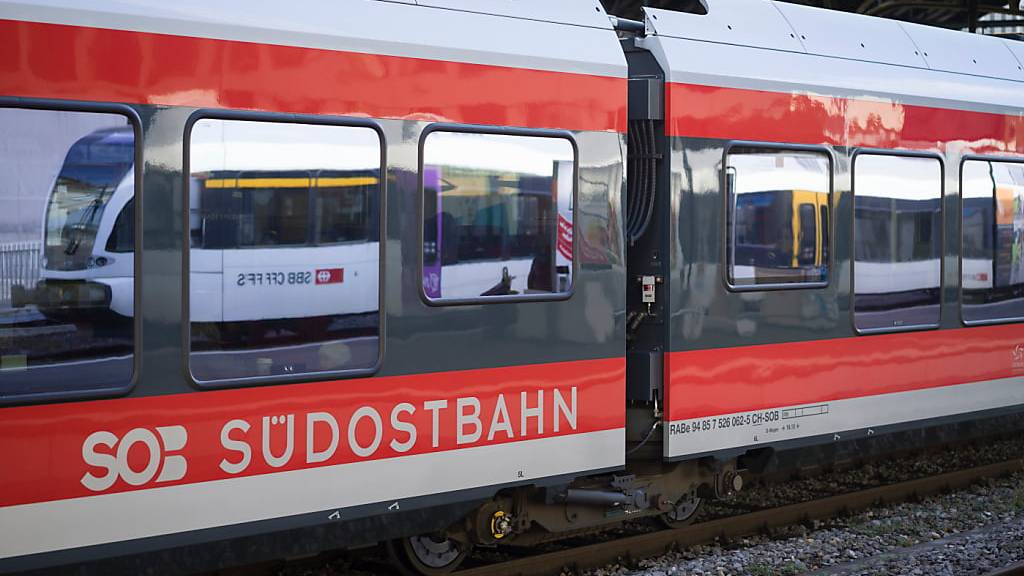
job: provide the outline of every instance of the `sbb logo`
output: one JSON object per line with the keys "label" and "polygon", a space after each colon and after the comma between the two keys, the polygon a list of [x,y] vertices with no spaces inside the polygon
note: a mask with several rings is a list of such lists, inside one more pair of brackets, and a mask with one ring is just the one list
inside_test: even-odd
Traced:
{"label": "sbb logo", "polygon": [[[108,431],[97,431],[88,436],[82,446],[82,456],[85,463],[93,467],[105,469],[106,473],[98,476],[88,472],[81,478],[81,482],[86,488],[97,492],[109,489],[120,478],[130,485],[139,486],[148,483],[156,477],[156,482],[167,482],[182,479],[188,470],[186,459],[181,455],[173,455],[168,453],[182,450],[187,442],[187,430],[182,426],[155,427],[155,432],[146,428],[134,428],[120,438]],[[129,461],[129,455],[133,448],[144,452],[145,456],[142,460],[134,459],[135,469]]]}
{"label": "sbb logo", "polygon": [[344,268],[331,268],[329,269],[317,269],[315,272],[315,282],[317,285],[341,283],[344,281]]}

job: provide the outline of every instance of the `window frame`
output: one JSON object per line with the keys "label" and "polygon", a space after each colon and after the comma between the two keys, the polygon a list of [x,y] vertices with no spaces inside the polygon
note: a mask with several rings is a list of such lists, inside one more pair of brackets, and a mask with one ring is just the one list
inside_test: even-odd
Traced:
{"label": "window frame", "polygon": [[[198,390],[212,390],[346,379],[371,376],[379,372],[383,364],[386,342],[386,230],[387,200],[387,139],[381,125],[374,120],[344,117],[228,110],[203,108],[193,112],[186,121],[183,133],[183,158],[181,180],[183,184],[182,279],[181,339],[182,347],[182,368],[187,382]],[[263,122],[290,125],[296,124],[362,128],[369,128],[377,134],[380,151],[379,165],[378,252],[378,339],[377,356],[374,364],[368,367],[290,374],[265,375],[209,380],[198,380],[191,371],[191,338],[190,249],[191,245],[189,184],[191,176],[190,166],[191,138],[194,125],[204,119],[235,121]],[[339,245],[331,244],[325,247],[334,247]]]}
{"label": "window frame", "polygon": [[[825,289],[830,287],[835,274],[835,213],[836,197],[835,190],[836,168],[836,155],[830,147],[819,145],[808,145],[772,142],[735,140],[727,143],[724,147],[721,167],[719,171],[719,189],[721,193],[721,214],[720,221],[721,233],[720,264],[722,282],[728,292],[738,293],[768,291],[783,291]],[[829,213],[826,245],[828,250],[827,261],[827,277],[826,281],[804,282],[779,282],[749,285],[735,284],[731,278],[730,269],[732,265],[729,254],[733,240],[729,224],[731,192],[728,185],[728,159],[736,148],[743,149],[755,149],[780,152],[811,152],[824,154],[828,161],[828,207]]]}
{"label": "window frame", "polygon": [[[424,128],[418,141],[417,190],[418,195],[417,242],[418,249],[417,262],[417,293],[424,304],[431,307],[438,307],[489,304],[563,301],[569,300],[575,293],[579,276],[578,207],[580,155],[578,143],[571,132],[563,130],[487,126],[450,123],[433,123]],[[568,140],[573,152],[573,186],[571,200],[572,228],[573,232],[571,277],[572,281],[567,291],[544,294],[525,294],[490,296],[479,296],[468,298],[429,298],[422,281],[425,268],[423,254],[426,211],[426,204],[424,180],[425,148],[428,135],[436,132],[522,136]],[[553,258],[557,252],[557,246],[553,246]],[[555,234],[557,235],[557,217],[555,223]]]}
{"label": "window frame", "polygon": [[957,205],[957,228],[959,232],[957,240],[957,262],[959,273],[957,283],[958,311],[958,318],[961,325],[965,327],[986,326],[1024,322],[1024,316],[975,320],[967,320],[964,315],[963,263],[964,257],[964,229],[963,222],[964,208],[963,185],[964,169],[967,161],[1000,162],[1012,163],[1024,166],[1024,156],[966,154],[961,157],[959,165],[957,188],[958,192]]}
{"label": "window frame", "polygon": [[[945,276],[946,272],[946,255],[947,241],[946,236],[947,214],[946,206],[947,194],[946,179],[947,175],[945,158],[937,152],[896,149],[858,148],[853,149],[850,155],[850,193],[851,197],[850,240],[850,295],[849,318],[854,333],[859,336],[937,330],[941,328],[945,314],[944,310],[946,302],[945,291],[947,284]],[[860,155],[934,159],[938,160],[940,173],[939,179],[940,189],[939,205],[940,209],[940,226],[939,251],[940,257],[939,288],[939,319],[933,324],[926,324],[896,327],[859,329],[856,322],[856,162]]]}
{"label": "window frame", "polygon": [[[139,383],[142,366],[142,336],[143,237],[143,219],[144,193],[143,189],[144,155],[144,133],[140,116],[134,108],[124,104],[46,99],[32,99],[0,97],[0,108],[63,112],[75,112],[101,114],[116,114],[124,117],[133,131],[135,142],[133,157],[134,199],[138,199],[133,215],[135,248],[133,254],[133,299],[131,376],[124,382],[108,386],[69,391],[53,391],[4,396],[0,396],[0,407],[31,404],[39,404],[75,400],[85,400],[124,397],[131,393]],[[39,367],[43,368],[55,365],[49,364]]]}

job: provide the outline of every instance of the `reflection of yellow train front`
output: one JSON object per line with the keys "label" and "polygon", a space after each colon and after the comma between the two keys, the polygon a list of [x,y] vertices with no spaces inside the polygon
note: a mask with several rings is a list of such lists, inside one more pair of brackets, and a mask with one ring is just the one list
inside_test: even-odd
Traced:
{"label": "reflection of yellow train front", "polygon": [[739,314],[735,329],[740,336],[751,336],[763,325],[796,325],[804,329],[829,316],[830,312],[814,291],[790,292],[791,297],[777,299],[771,309],[761,309],[767,294],[765,287],[798,285],[819,286],[828,282],[831,163],[828,155],[817,149],[769,149],[757,147],[739,146],[728,149],[724,171],[726,194],[726,277],[731,287],[744,292],[727,303],[738,308],[725,314]]}
{"label": "reflection of yellow train front", "polygon": [[[1007,183],[996,187],[996,209],[997,245],[1001,247],[995,262],[995,273],[994,278],[1000,281],[998,285],[1019,285],[1024,283],[1024,227],[1024,181],[1017,185]],[[1019,174],[1024,171],[1017,167],[1014,173]]]}
{"label": "reflection of yellow train front", "polygon": [[828,160],[823,157],[796,151],[784,154],[768,154],[757,151],[741,152],[730,154],[727,172],[731,204],[729,208],[731,235],[735,240],[730,247],[730,280],[737,285],[753,284],[757,285],[795,281],[824,281],[828,260],[829,198]]}
{"label": "reflection of yellow train front", "polygon": [[822,266],[826,257],[826,238],[822,231],[827,229],[827,214],[828,196],[824,193],[802,190],[784,190],[740,195],[735,210],[739,216],[738,222],[756,222],[775,225],[776,230],[769,232],[769,226],[762,225],[737,230],[736,262],[762,269],[776,269],[783,270]]}

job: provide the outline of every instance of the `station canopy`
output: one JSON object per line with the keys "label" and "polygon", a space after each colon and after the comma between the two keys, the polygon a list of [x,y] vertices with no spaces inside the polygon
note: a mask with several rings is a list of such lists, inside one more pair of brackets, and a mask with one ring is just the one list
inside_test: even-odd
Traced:
{"label": "station canopy", "polygon": [[[987,34],[1024,38],[1024,0],[1005,2],[978,0],[780,0],[793,3],[895,19],[928,25]],[[609,14],[625,18],[642,19],[641,7],[646,6],[699,13],[703,12],[702,0],[601,0]]]}

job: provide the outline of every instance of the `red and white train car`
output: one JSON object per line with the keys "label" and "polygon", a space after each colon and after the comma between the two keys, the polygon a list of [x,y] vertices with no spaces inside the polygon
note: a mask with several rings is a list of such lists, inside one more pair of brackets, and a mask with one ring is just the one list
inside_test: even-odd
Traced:
{"label": "red and white train car", "polygon": [[[270,557],[441,530],[505,487],[570,478],[624,466],[624,334],[614,326],[625,305],[623,244],[616,233],[624,178],[627,64],[600,3],[326,0],[301,4],[230,2],[0,2],[0,112],[5,170],[0,196],[12,206],[11,245],[45,239],[45,274],[19,282],[28,304],[0,300],[3,334],[0,424],[0,572],[18,571],[178,548],[182,570],[202,563],[198,542],[235,542],[213,552],[214,564],[258,550]],[[451,248],[440,263],[423,251],[424,231],[442,216],[425,213],[422,172],[443,173],[444,239]],[[91,131],[111,124],[124,126],[122,169],[101,185],[94,174],[112,161]],[[132,256],[135,261],[119,279],[134,291],[134,304],[92,315],[112,290],[102,272]],[[469,266],[494,290],[425,287],[420,269],[456,278]],[[106,232],[130,197],[131,251],[111,251]],[[87,265],[74,266],[73,254],[95,245]],[[588,243],[573,243],[573,224]]]}
{"label": "red and white train car", "polygon": [[817,458],[830,449],[858,451],[929,439],[928,431],[1011,430],[1024,408],[1024,47],[1019,43],[761,0],[707,0],[702,14],[647,9],[644,24],[610,20],[598,1],[412,0],[312,0],[300,6],[244,3],[0,0],[0,494],[0,571],[137,572],[143,566],[182,572],[385,542],[406,571],[450,572],[474,545],[529,544],[645,515],[685,523],[703,498],[724,496],[786,449]]}
{"label": "red and white train car", "polygon": [[[634,41],[637,48],[648,51],[664,74],[664,128],[672,182],[665,226],[677,237],[661,248],[672,255],[666,270],[670,314],[664,383],[666,400],[665,457],[676,458],[740,448],[857,437],[967,414],[1001,410],[1024,403],[1021,308],[1009,262],[1021,262],[1018,240],[977,243],[997,230],[990,214],[986,225],[961,196],[974,179],[975,197],[988,197],[988,213],[999,196],[1005,206],[1022,200],[1019,185],[1005,172],[1021,170],[1024,151],[1024,43],[775,2],[710,2],[706,15],[647,9],[647,37]],[[828,201],[817,218],[819,261],[768,266],[756,270],[730,255],[746,242],[736,227],[748,226],[750,235],[771,234],[769,217],[734,206],[748,189],[760,190],[765,211],[787,204],[779,189],[814,190]],[[978,285],[963,246],[978,244],[976,266],[1005,289]],[[755,171],[750,158],[770,159],[773,175]],[[800,228],[804,243],[816,233]],[[784,163],[795,159],[804,163],[795,169]],[[809,223],[784,226],[787,232]]]}

